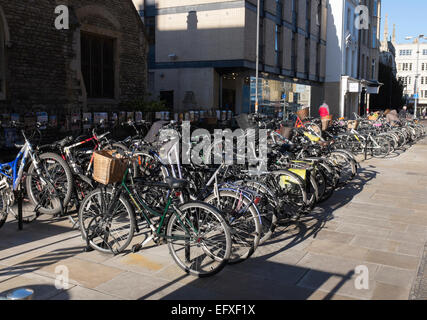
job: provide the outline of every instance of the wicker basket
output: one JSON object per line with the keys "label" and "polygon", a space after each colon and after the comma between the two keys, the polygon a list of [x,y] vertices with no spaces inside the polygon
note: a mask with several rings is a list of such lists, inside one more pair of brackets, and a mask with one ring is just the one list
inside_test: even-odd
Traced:
{"label": "wicker basket", "polygon": [[298,117],[299,117],[301,121],[302,120],[306,119],[309,115],[309,109],[308,107],[297,111],[296,113]]}
{"label": "wicker basket", "polygon": [[359,125],[359,121],[355,120],[351,120],[349,121],[348,121],[347,125],[348,129],[352,130],[351,129],[357,130],[357,129]]}
{"label": "wicker basket", "polygon": [[127,168],[127,164],[125,159],[123,159],[119,156],[113,155],[117,150],[102,150],[94,153],[94,164],[93,179],[98,182],[105,185],[120,182],[122,181],[124,174]]}

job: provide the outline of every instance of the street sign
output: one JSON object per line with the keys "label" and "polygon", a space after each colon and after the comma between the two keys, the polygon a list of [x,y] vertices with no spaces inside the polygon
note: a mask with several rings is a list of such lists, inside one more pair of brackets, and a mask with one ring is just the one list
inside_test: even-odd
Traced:
{"label": "street sign", "polygon": [[286,98],[286,93],[283,93],[282,96],[282,100],[285,100]]}
{"label": "street sign", "polygon": [[414,94],[413,98],[416,99],[420,98],[419,97],[419,95],[418,94]]}

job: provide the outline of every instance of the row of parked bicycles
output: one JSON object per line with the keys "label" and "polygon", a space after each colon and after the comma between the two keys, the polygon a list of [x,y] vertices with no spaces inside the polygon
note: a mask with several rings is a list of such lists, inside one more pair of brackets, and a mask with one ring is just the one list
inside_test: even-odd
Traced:
{"label": "row of parked bicycles", "polygon": [[[109,133],[95,128],[89,135],[66,138],[48,145],[35,146],[21,129],[24,142],[14,161],[0,165],[0,227],[4,224],[9,214],[16,215],[16,192],[25,191],[34,208],[34,215],[25,217],[28,222],[43,214],[63,216],[74,210],[78,213],[78,223],[82,237],[89,248],[106,253],[119,254],[129,249],[135,253],[151,242],[158,245],[167,244],[172,257],[179,267],[192,275],[204,277],[216,274],[228,264],[240,263],[251,257],[257,249],[272,237],[280,222],[294,220],[310,213],[313,208],[332,197],[335,190],[357,176],[359,165],[355,155],[359,153],[376,157],[385,157],[395,150],[415,143],[425,135],[424,127],[412,121],[406,121],[392,126],[382,120],[372,121],[358,117],[355,121],[338,120],[331,122],[325,131],[320,119],[306,119],[297,127],[287,127],[284,121],[257,114],[240,116],[238,123],[247,141],[254,142],[242,145],[228,141],[233,159],[226,161],[224,148],[208,144],[206,148],[196,148],[207,135],[193,136],[189,146],[184,147],[181,140],[182,125],[173,121],[137,124],[133,122],[125,123],[132,135],[120,141],[113,139]],[[254,170],[241,154],[258,154],[264,146],[268,155],[261,170]],[[181,154],[194,152],[203,159],[210,159],[213,153],[222,160],[214,165],[208,161],[183,163]],[[172,129],[178,134],[174,137],[161,138],[165,131]],[[267,136],[266,145],[262,145],[261,135]],[[144,240],[138,241],[137,235],[142,235]]]}

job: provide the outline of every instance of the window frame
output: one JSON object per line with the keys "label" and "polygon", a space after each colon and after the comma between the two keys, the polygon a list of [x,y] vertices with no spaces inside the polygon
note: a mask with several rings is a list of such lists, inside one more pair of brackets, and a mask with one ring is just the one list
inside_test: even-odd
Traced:
{"label": "window frame", "polygon": [[[118,48],[117,39],[114,37],[81,30],[80,36],[81,34],[81,41],[83,41],[83,36],[88,37],[92,47],[93,40],[98,40],[98,43],[102,43],[101,50],[101,55],[102,59],[98,66],[99,69],[102,73],[100,77],[101,83],[101,96],[94,95],[94,88],[92,84],[88,85],[84,79],[86,89],[87,99],[91,101],[112,101],[117,99],[117,62],[117,46]],[[111,55],[112,63],[108,68],[103,60],[105,56],[104,53],[105,44],[104,40],[111,41],[112,46],[111,51]],[[104,73],[107,68],[112,72],[111,77],[112,85],[110,94],[106,94],[106,89],[104,81],[106,77]],[[83,80],[85,77],[84,68],[86,64],[83,63],[83,49],[81,49],[81,65]],[[89,69],[90,75],[88,76],[92,79],[94,66],[90,60],[89,65]],[[90,46],[89,53],[90,59],[92,59],[93,52]]]}

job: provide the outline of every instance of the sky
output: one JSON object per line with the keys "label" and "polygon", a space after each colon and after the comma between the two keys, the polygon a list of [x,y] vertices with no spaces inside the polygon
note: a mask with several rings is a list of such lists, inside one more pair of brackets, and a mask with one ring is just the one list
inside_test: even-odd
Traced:
{"label": "sky", "polygon": [[421,34],[427,35],[427,0],[381,0],[382,5],[381,12],[382,17],[381,34],[381,40],[383,40],[384,26],[385,14],[388,13],[389,34],[392,36],[393,24],[396,24],[396,32],[397,44],[410,42],[404,38],[408,36],[417,36]]}

